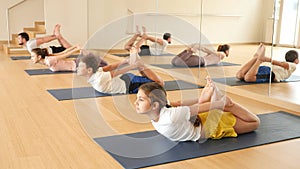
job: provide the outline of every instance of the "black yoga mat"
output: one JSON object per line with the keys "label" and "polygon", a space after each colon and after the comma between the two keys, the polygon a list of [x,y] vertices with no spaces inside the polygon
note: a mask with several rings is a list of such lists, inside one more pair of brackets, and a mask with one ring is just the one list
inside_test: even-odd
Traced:
{"label": "black yoga mat", "polygon": [[[31,59],[31,56],[11,56],[11,59],[14,60],[27,60]],[[69,55],[71,56],[67,57],[68,58],[76,58],[80,55]]]}
{"label": "black yoga mat", "polygon": [[[112,96],[111,94],[103,93],[99,92],[95,90],[91,87],[82,87],[80,88],[71,88],[59,89],[55,89],[47,90],[48,92],[58,100],[60,101],[65,100],[78,99],[87,98],[91,98],[107,96]],[[178,81],[166,81],[164,86],[167,91],[177,90],[192,89],[203,88],[203,86],[201,86],[184,81],[180,80],[176,80]]]}
{"label": "black yoga mat", "polygon": [[[282,111],[272,113],[259,115],[261,121],[261,125],[256,131],[249,133],[240,135],[235,138],[223,138],[219,140],[215,140],[209,139],[202,143],[194,142],[181,142],[179,143],[173,142],[162,136],[155,131],[149,131],[129,134],[127,135],[120,135],[98,138],[93,139],[125,168],[139,168],[152,166],[162,164],[184,160],[217,154],[232,151],[278,142],[296,138],[300,138],[300,117],[298,116],[292,115]],[[160,154],[155,151],[162,151]]]}
{"label": "black yoga mat", "polygon": [[28,69],[24,71],[28,73],[27,74],[32,76],[33,75],[42,75],[57,74],[66,74],[75,73],[72,71],[58,71],[54,72],[49,69]]}
{"label": "black yoga mat", "polygon": [[[226,77],[222,78],[212,78],[213,81],[219,83],[231,86],[236,86],[247,85],[256,84],[260,84],[262,83],[253,82],[249,82],[241,81],[234,77]],[[291,77],[281,82],[293,82],[300,81],[300,76],[292,75],[293,76],[289,76]]]}
{"label": "black yoga mat", "polygon": [[[156,55],[141,55],[140,53],[140,56],[175,56],[175,54],[169,53],[162,53],[164,54]],[[115,53],[110,55],[113,55],[121,57],[125,57],[129,56],[129,53]]]}
{"label": "black yoga mat", "polygon": [[[161,68],[168,69],[184,68],[198,68],[198,66],[194,66],[190,67],[186,66],[175,66],[171,64],[151,64],[152,66],[156,66]],[[222,62],[219,64],[205,66],[207,67],[222,66],[238,66],[241,64],[237,64],[228,62]]]}

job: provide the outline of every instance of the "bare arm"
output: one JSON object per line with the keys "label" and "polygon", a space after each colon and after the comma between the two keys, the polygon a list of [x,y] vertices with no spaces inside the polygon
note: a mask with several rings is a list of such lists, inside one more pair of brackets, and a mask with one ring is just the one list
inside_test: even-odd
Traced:
{"label": "bare arm", "polygon": [[52,54],[54,56],[62,55],[76,48],[78,46],[72,46],[68,48],[61,52]]}
{"label": "bare arm", "polygon": [[48,35],[50,36],[40,37],[36,38],[36,39],[37,46],[41,46],[39,45],[50,42],[57,39],[58,38],[54,35]]}
{"label": "bare arm", "polygon": [[117,76],[121,74],[123,74],[137,67],[135,66],[137,65],[130,65],[121,69],[113,70],[110,71],[110,73],[112,78]]}
{"label": "bare arm", "polygon": [[275,61],[277,60],[273,60],[270,62],[274,65],[276,65],[284,68],[285,69],[289,69],[289,64],[285,62]]}
{"label": "bare arm", "polygon": [[54,56],[58,59],[56,60],[59,60],[64,59],[76,52],[80,50],[81,49],[77,46],[72,46],[71,49],[70,49],[67,51],[62,52],[59,54]]}
{"label": "bare arm", "polygon": [[128,60],[126,59],[121,62],[119,62],[107,65],[103,67],[103,71],[107,72],[108,71],[112,71],[120,67],[121,65],[128,64]]}
{"label": "bare arm", "polygon": [[195,116],[202,112],[206,112],[213,109],[219,109],[223,110],[224,108],[224,101],[216,101],[212,102],[208,102],[195,104],[191,106],[190,107],[191,118],[193,116]]}
{"label": "bare arm", "polygon": [[200,50],[208,54],[216,54],[218,53],[205,47],[201,47]]}
{"label": "bare arm", "polygon": [[143,38],[144,36],[145,40],[151,40],[149,41],[160,43],[158,44],[163,45],[163,40],[159,38],[153,37],[152,36],[144,35]]}
{"label": "bare arm", "polygon": [[187,100],[172,102],[170,102],[170,105],[175,107],[182,106],[191,106],[197,103],[198,103],[199,99],[189,99],[191,100]]}

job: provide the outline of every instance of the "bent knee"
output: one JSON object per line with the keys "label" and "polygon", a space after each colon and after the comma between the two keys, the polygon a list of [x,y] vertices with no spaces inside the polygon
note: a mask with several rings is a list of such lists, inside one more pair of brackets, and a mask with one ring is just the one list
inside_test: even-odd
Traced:
{"label": "bent knee", "polygon": [[161,79],[156,82],[162,86],[166,85],[165,84],[165,82]]}
{"label": "bent knee", "polygon": [[171,60],[172,65],[177,66],[182,66],[183,64],[183,63],[182,59],[177,56],[175,56],[172,60],[172,62]]}
{"label": "bent knee", "polygon": [[236,74],[236,78],[240,80],[243,80],[244,78],[244,74],[240,72],[237,72]]}
{"label": "bent knee", "polygon": [[251,76],[245,75],[244,77],[244,81],[249,82],[256,82],[256,74],[255,76]]}

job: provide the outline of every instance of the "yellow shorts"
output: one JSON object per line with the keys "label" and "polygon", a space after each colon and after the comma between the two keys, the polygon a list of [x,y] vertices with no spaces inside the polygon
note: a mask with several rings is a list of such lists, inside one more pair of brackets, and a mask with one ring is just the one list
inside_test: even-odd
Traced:
{"label": "yellow shorts", "polygon": [[206,138],[219,139],[221,139],[223,137],[237,137],[237,133],[235,131],[233,127],[235,125],[236,121],[236,119],[234,115],[230,112],[224,112],[221,110],[210,110],[212,111],[201,113],[199,113],[198,116],[201,120],[201,124],[204,130]]}

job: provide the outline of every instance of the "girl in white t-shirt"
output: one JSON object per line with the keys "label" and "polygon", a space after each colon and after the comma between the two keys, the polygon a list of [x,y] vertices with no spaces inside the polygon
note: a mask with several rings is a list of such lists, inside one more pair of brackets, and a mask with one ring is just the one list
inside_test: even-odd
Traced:
{"label": "girl in white t-shirt", "polygon": [[[172,102],[170,107],[168,106],[166,92],[162,86],[154,82],[152,83],[147,83],[140,86],[135,103],[137,113],[146,115],[150,118],[153,125],[156,130],[163,135],[173,141],[195,141],[206,138],[219,139],[223,137],[235,137],[239,134],[250,132],[258,128],[260,121],[258,117],[240,105],[233,101],[228,97],[221,97],[221,95],[209,77],[207,79],[207,84],[203,90],[199,99],[189,100],[176,102]],[[191,120],[196,117],[196,122]]]}

